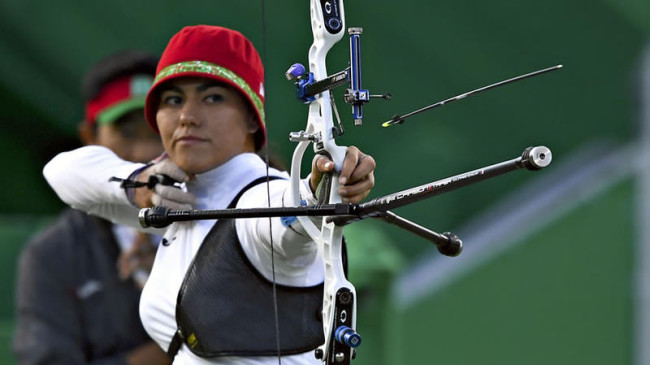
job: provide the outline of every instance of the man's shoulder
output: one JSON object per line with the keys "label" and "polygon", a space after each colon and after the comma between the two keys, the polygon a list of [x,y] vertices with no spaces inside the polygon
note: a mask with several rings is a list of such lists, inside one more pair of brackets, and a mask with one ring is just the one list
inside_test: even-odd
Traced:
{"label": "man's shoulder", "polygon": [[60,249],[71,248],[81,244],[82,238],[86,238],[82,241],[84,241],[97,234],[105,227],[109,227],[110,223],[100,218],[89,215],[84,212],[71,208],[67,208],[48,226],[34,235],[27,243],[25,249],[28,251],[37,251],[43,254],[54,253],[53,251],[60,253]]}

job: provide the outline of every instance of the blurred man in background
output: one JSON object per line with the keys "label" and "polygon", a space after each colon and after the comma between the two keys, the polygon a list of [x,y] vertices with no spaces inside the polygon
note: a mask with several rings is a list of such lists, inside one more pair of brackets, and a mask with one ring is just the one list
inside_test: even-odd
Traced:
{"label": "blurred man in background", "polygon": [[[51,226],[31,239],[21,255],[18,271],[16,304],[17,320],[13,349],[19,365],[85,364],[120,365],[148,365],[169,364],[169,358],[145,333],[138,314],[140,292],[152,264],[156,248],[154,238],[73,209],[67,209]],[[111,55],[100,62],[87,73],[82,86],[82,91],[85,101],[86,117],[79,127],[79,137],[84,144],[104,146],[124,160],[149,162],[163,151],[161,140],[149,127],[144,118],[144,102],[155,73],[157,58],[139,51],[126,51]]]}

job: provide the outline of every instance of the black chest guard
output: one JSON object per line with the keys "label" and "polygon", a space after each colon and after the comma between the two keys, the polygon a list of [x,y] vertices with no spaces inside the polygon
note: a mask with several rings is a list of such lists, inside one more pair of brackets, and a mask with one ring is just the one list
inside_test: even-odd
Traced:
{"label": "black chest guard", "polygon": [[[177,331],[167,352],[173,358],[182,344],[186,344],[193,353],[201,357],[236,356],[277,356],[276,327],[274,309],[273,283],[262,276],[247,258],[238,239],[234,219],[220,219],[213,227],[204,240],[187,272],[178,295],[176,309]],[[310,287],[292,287],[276,284],[280,348],[283,355],[302,353],[314,349],[324,342],[321,313],[323,290],[323,284]],[[243,192],[266,179],[256,180],[240,192],[229,207],[234,207]]]}

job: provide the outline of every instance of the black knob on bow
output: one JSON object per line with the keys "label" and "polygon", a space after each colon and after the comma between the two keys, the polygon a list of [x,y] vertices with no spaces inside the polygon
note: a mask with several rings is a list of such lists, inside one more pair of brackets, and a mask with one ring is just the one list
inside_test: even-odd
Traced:
{"label": "black knob on bow", "polygon": [[159,228],[163,228],[169,226],[172,222],[168,217],[170,209],[164,206],[156,206],[151,208],[144,208],[140,210],[138,215],[139,219],[140,225],[145,228],[152,227]]}

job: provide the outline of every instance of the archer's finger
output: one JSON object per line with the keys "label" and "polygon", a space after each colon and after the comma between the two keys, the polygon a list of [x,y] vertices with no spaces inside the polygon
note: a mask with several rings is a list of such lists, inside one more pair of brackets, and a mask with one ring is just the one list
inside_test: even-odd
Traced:
{"label": "archer's finger", "polygon": [[333,171],[334,167],[334,164],[328,156],[321,154],[317,154],[314,158],[314,165],[316,170],[320,173],[325,173]]}
{"label": "archer's finger", "polygon": [[374,171],[376,167],[376,163],[373,157],[369,155],[364,155],[357,161],[357,165],[348,179],[347,183],[346,185],[355,183],[359,181],[370,179],[373,183],[374,187]]}
{"label": "archer's finger", "polygon": [[317,187],[321,180],[324,173],[331,172],[334,168],[334,164],[326,155],[318,154],[314,156],[312,163],[312,172],[310,182],[310,186],[312,191],[316,191]]}
{"label": "archer's finger", "polygon": [[151,199],[153,204],[159,206],[165,206],[171,209],[178,210],[186,210],[191,209],[193,203],[195,203],[196,199],[194,195],[188,192],[183,191],[175,187],[168,186],[157,184],[154,189],[155,193]]}
{"label": "archer's finger", "polygon": [[354,183],[358,181],[366,179],[368,175],[372,173],[376,166],[374,158],[361,152],[356,146],[350,146],[347,151],[342,170],[339,179],[339,184],[344,185]]}
{"label": "archer's finger", "polygon": [[165,159],[155,164],[151,168],[151,172],[163,174],[168,176],[174,180],[180,182],[188,182],[191,177],[169,159]]}
{"label": "archer's finger", "polygon": [[367,197],[374,186],[375,182],[374,178],[374,174],[375,173],[371,172],[362,179],[355,182],[354,183],[350,182],[346,185],[339,188],[339,194],[344,202],[351,203],[358,203]]}

